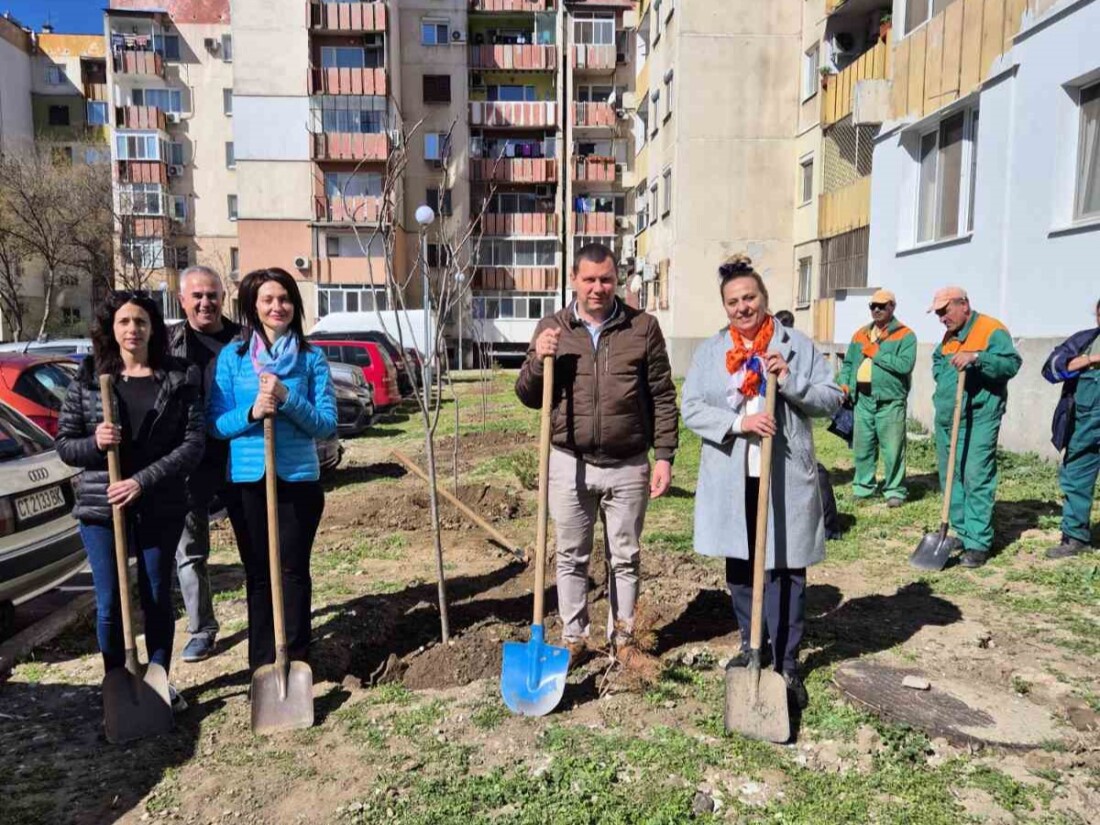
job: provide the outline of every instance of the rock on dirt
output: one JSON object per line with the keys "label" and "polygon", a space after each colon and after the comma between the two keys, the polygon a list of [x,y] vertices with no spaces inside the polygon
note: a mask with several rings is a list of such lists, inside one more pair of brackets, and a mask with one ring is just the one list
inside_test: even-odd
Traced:
{"label": "rock on dirt", "polygon": [[911,675],[906,675],[902,682],[903,687],[921,691],[928,691],[931,687],[931,683],[926,679]]}

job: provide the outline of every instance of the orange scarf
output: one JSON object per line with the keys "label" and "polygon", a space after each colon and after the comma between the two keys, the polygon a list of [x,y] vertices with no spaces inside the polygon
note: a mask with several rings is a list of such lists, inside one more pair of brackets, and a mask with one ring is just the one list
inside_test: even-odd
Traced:
{"label": "orange scarf", "polygon": [[[763,365],[760,357],[765,353],[774,331],[774,321],[772,316],[768,315],[753,339],[751,347],[745,348],[741,334],[730,325],[730,333],[733,345],[726,353],[726,369],[732,376],[748,364],[740,390],[745,399],[759,397],[763,379]],[[750,364],[753,358],[758,358],[756,364]]]}

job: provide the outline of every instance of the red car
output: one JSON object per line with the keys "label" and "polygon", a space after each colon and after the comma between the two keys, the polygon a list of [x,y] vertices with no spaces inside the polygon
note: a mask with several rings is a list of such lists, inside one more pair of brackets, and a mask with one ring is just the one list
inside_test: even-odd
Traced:
{"label": "red car", "polygon": [[21,413],[53,437],[57,434],[59,413],[69,384],[75,374],[77,364],[65,358],[7,353],[0,353],[0,399]]}
{"label": "red car", "polygon": [[402,402],[398,383],[397,370],[392,360],[380,345],[372,341],[340,340],[318,340],[310,339],[310,343],[322,351],[328,360],[352,365],[361,368],[365,379],[373,386],[375,407],[380,410],[392,407]]}

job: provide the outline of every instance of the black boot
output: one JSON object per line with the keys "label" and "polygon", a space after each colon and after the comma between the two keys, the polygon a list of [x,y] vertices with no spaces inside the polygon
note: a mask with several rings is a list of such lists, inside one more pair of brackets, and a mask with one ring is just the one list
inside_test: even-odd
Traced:
{"label": "black boot", "polygon": [[808,693],[802,678],[797,668],[785,670],[782,674],[787,686],[789,698],[800,710],[804,710],[808,705],[809,698]]}
{"label": "black boot", "polygon": [[1045,555],[1049,559],[1061,559],[1076,556],[1094,550],[1089,545],[1075,538],[1063,534],[1060,544],[1048,550]]}

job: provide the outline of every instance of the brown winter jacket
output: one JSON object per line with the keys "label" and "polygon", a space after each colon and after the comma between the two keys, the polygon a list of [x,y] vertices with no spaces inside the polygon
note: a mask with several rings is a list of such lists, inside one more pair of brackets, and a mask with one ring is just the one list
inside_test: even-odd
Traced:
{"label": "brown winter jacket", "polygon": [[552,444],[596,465],[613,464],[654,448],[656,459],[672,461],[678,444],[678,413],[676,395],[664,339],[655,317],[618,302],[618,313],[602,330],[595,350],[585,324],[576,318],[572,305],[539,321],[514,389],[522,404],[537,409],[542,405],[543,365],[535,353],[535,341],[545,329],[556,327],[563,329],[554,366],[553,406],[551,416]]}

